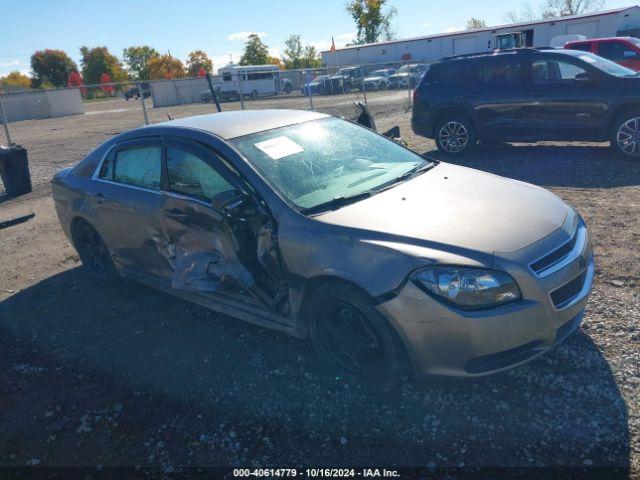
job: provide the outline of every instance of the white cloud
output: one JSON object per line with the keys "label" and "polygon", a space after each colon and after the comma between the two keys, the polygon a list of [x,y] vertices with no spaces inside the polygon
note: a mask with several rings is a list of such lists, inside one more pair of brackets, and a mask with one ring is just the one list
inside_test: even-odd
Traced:
{"label": "white cloud", "polygon": [[[351,43],[356,39],[356,35],[353,31],[349,33],[345,33],[334,36],[335,45],[338,48],[344,47],[347,43]],[[327,40],[321,40],[313,42],[309,42],[303,41],[303,44],[309,44],[315,47],[316,51],[320,52],[329,50],[331,47],[331,37]]]}
{"label": "white cloud", "polygon": [[456,26],[450,26],[444,30],[444,33],[451,33],[461,31],[465,30],[464,29],[460,27]]}
{"label": "white cloud", "polygon": [[0,62],[0,67],[9,67],[23,65],[23,62],[22,62],[18,60],[11,60],[9,61],[4,61]]}
{"label": "white cloud", "polygon": [[213,61],[214,72],[217,73],[218,69],[223,67],[227,65],[232,61],[234,63],[238,63],[242,55],[242,52],[235,51],[237,52],[230,52],[221,54],[213,55],[209,55],[209,58]]}
{"label": "white cloud", "polygon": [[425,27],[430,27],[431,25],[431,23],[429,22],[427,22],[422,25]]}
{"label": "white cloud", "polygon": [[240,32],[236,32],[231,34],[227,36],[227,39],[232,41],[241,40],[243,41],[247,39],[250,34],[256,34],[259,38],[263,38],[267,36],[267,32],[256,32],[246,31],[242,31]]}

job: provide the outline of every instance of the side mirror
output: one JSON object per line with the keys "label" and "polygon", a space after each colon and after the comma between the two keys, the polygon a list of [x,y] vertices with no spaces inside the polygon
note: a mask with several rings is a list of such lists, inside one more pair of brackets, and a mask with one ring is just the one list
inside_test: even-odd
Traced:
{"label": "side mirror", "polygon": [[587,73],[579,73],[574,77],[574,81],[577,83],[585,85],[589,85],[595,83],[595,81],[593,77],[592,77]]}
{"label": "side mirror", "polygon": [[229,191],[216,195],[212,200],[212,207],[230,220],[238,222],[245,222],[252,218],[264,215],[263,211],[253,198],[244,192],[234,191]]}

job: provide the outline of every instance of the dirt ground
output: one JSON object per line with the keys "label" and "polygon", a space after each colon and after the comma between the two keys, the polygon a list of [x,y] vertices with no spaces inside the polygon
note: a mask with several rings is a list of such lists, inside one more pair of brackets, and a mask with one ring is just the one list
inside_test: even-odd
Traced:
{"label": "dirt ground", "polygon": [[[606,146],[595,144],[554,144],[485,146],[461,164],[547,187],[578,209],[590,228],[597,262],[595,285],[581,331],[544,357],[501,376],[478,382],[438,382],[426,387],[408,383],[394,391],[380,392],[353,379],[340,377],[322,365],[308,343],[255,327],[129,282],[117,287],[105,287],[88,280],[59,226],[46,182],[58,167],[77,161],[88,149],[131,124],[140,112],[128,111],[60,118],[56,131],[41,124],[21,127],[43,134],[28,136],[36,190],[28,196],[0,203],[0,217],[33,210],[36,218],[0,232],[0,466],[130,466],[171,474],[193,466],[228,465],[248,467],[310,467],[344,465],[448,467],[606,467],[597,478],[640,478],[640,164],[613,158]],[[399,91],[391,108],[382,94],[370,100],[380,129],[398,124],[412,148],[438,156],[431,141],[412,135]],[[326,105],[348,116],[350,99],[343,105]],[[105,124],[106,118],[118,118],[117,124]]]}

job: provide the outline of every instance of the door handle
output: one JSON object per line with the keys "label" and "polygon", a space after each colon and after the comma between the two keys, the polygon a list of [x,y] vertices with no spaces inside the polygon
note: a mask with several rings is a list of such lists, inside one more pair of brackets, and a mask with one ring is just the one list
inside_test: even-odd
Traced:
{"label": "door handle", "polygon": [[169,210],[164,210],[163,212],[164,216],[170,218],[178,220],[186,220],[188,217],[187,213],[184,212],[178,209],[171,209]]}
{"label": "door handle", "polygon": [[105,196],[101,193],[96,193],[94,196],[96,200],[97,203],[100,204],[104,203],[107,200]]}

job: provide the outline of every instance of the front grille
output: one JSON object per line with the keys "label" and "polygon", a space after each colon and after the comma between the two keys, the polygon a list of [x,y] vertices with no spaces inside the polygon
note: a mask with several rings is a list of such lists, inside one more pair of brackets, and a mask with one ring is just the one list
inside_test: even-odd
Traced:
{"label": "front grille", "polygon": [[535,273],[539,275],[547,269],[561,261],[573,250],[577,242],[579,229],[576,229],[576,231],[571,239],[555,250],[531,264],[530,267]]}
{"label": "front grille", "polygon": [[556,309],[561,309],[569,303],[579,294],[583,287],[587,273],[586,271],[585,271],[564,285],[553,291],[550,294],[551,299],[553,304]]}

